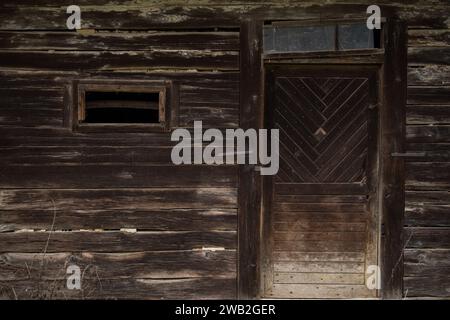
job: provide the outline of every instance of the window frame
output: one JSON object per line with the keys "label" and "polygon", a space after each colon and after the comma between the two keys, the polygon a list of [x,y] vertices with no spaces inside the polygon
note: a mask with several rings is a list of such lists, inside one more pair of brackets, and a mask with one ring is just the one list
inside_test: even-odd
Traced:
{"label": "window frame", "polygon": [[[173,108],[173,102],[171,98],[172,91],[172,82],[164,80],[144,80],[138,81],[122,79],[118,80],[100,79],[96,80],[78,80],[73,83],[72,120],[72,131],[91,132],[89,131],[100,132],[166,132],[170,130],[171,126],[171,119],[170,115]],[[159,123],[83,123],[86,113],[86,92],[124,92],[147,93],[159,93]]]}
{"label": "window frame", "polygon": [[362,48],[350,49],[339,49],[338,30],[340,25],[359,24],[357,23],[366,24],[366,20],[358,19],[332,19],[324,21],[320,20],[310,20],[306,21],[298,20],[279,20],[267,21],[263,26],[263,40],[264,38],[264,29],[270,26],[277,27],[311,27],[334,26],[334,50],[300,51],[280,51],[264,52],[264,43],[262,44],[263,50],[263,58],[268,59],[297,56],[302,57],[321,55],[325,54],[333,56],[344,56],[356,53],[368,53],[372,52],[377,53],[384,53],[384,27],[386,23],[386,18],[381,17],[381,27],[379,37],[379,48]]}

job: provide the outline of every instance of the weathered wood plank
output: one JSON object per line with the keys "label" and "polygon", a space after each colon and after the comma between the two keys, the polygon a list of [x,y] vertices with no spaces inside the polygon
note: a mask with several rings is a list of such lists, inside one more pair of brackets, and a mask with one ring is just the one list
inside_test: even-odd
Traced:
{"label": "weathered wood plank", "polygon": [[446,86],[450,85],[450,66],[439,65],[429,64],[431,65],[415,66],[410,66],[408,69],[408,85],[413,86]]}
{"label": "weathered wood plank", "polygon": [[66,164],[124,164],[168,164],[172,162],[170,156],[172,148],[163,146],[161,147],[120,147],[116,146],[104,147],[78,146],[66,147],[67,146],[45,147],[41,146],[37,147],[6,147],[0,148],[2,155],[0,159],[0,163],[6,164],[45,164],[49,165]]}
{"label": "weathered wood plank", "polygon": [[[53,230],[77,230],[84,229],[88,230],[101,229],[131,229],[153,231],[199,231],[204,230],[237,231],[237,209],[231,209],[132,209],[112,210],[98,209],[84,209],[64,210],[4,210],[0,211],[0,232],[8,232],[26,229],[43,230],[50,230],[53,226]],[[214,203],[211,198],[206,206],[217,206],[220,204]],[[185,201],[180,201],[180,205],[184,205]],[[200,206],[197,202],[191,206]],[[99,200],[99,207],[104,208]]]}
{"label": "weathered wood plank", "polygon": [[356,284],[363,285],[365,281],[363,274],[353,274],[331,273],[284,273],[274,272],[274,283],[279,284],[301,284],[299,283],[308,284],[349,284],[347,285]]}
{"label": "weathered wood plank", "polygon": [[100,165],[91,165],[33,166],[4,166],[0,172],[0,187],[5,188],[98,188],[139,187],[178,187],[185,186],[208,187],[208,186],[231,187],[237,187],[237,168],[233,166],[150,166],[132,166]]}
{"label": "weathered wood plank", "polygon": [[446,249],[406,249],[404,254],[405,262],[405,277],[424,276],[433,276],[441,274],[445,275],[450,273],[450,250]]}
{"label": "weathered wood plank", "polygon": [[321,240],[336,241],[365,241],[366,235],[364,232],[354,232],[332,231],[327,232],[323,231],[316,231],[311,228],[311,229],[300,232],[274,231],[273,236],[274,241],[316,241]]}
{"label": "weathered wood plank", "polygon": [[423,162],[419,163],[414,162],[410,162],[406,164],[406,186],[413,186],[416,188],[419,186],[435,186],[441,188],[450,185],[450,163],[443,162],[435,163],[427,163]]}
{"label": "weathered wood plank", "polygon": [[267,292],[269,297],[284,298],[308,298],[315,299],[313,298],[326,299],[346,299],[357,297],[361,298],[368,297],[373,297],[374,292],[369,291],[365,285],[327,285],[323,284],[319,285],[315,284],[274,284],[271,292]]}
{"label": "weathered wood plank", "polygon": [[3,245],[2,252],[16,252],[33,253],[48,252],[50,253],[67,251],[72,252],[93,251],[98,252],[123,252],[148,251],[185,250],[218,247],[228,249],[235,249],[237,237],[235,231],[213,231],[207,232],[203,231],[187,232],[170,231],[162,232],[139,232],[133,233],[113,231],[93,232],[74,231],[70,232],[22,232],[0,233],[0,241]]}
{"label": "weathered wood plank", "polygon": [[410,65],[433,64],[450,65],[450,46],[448,47],[408,47],[408,62]]}
{"label": "weathered wood plank", "polygon": [[275,262],[274,265],[274,272],[306,272],[312,272],[335,273],[364,273],[364,263],[348,262],[297,262],[293,263],[291,262]]}
{"label": "weathered wood plank", "polygon": [[[239,201],[238,211],[239,215],[238,226],[238,244],[239,252],[238,275],[238,298],[243,299],[253,299],[259,297],[260,283],[261,262],[260,252],[262,244],[261,231],[261,198],[262,180],[259,172],[254,171],[254,165],[244,165],[239,168]],[[252,19],[240,21],[240,87],[239,91],[240,103],[239,125],[243,130],[252,129],[257,129],[261,127],[263,96],[263,84],[262,53],[263,21]]]}
{"label": "weathered wood plank", "polygon": [[381,251],[381,285],[383,289],[381,293],[382,298],[393,299],[400,299],[402,295],[403,277],[403,256],[402,252],[403,246],[404,194],[405,188],[404,183],[405,175],[403,159],[391,157],[391,153],[405,151],[405,110],[407,98],[407,28],[405,22],[393,18],[385,26],[384,48],[386,53],[383,68],[383,87],[382,92],[383,98],[380,107],[380,129],[380,148],[379,155],[381,166],[381,175],[379,183],[379,202],[377,207],[380,212],[384,229],[384,233],[379,250]]}
{"label": "weathered wood plank", "polygon": [[434,105],[438,104],[449,105],[450,87],[424,87],[408,86],[408,96],[407,101],[408,105],[417,105],[415,104],[424,105]]}
{"label": "weathered wood plank", "polygon": [[450,46],[450,31],[445,29],[437,30],[428,30],[414,29],[412,30],[408,30],[408,46],[424,46],[426,47],[431,46],[435,47],[440,46]]}
{"label": "weathered wood plank", "polygon": [[324,194],[329,195],[338,195],[342,194],[349,195],[365,195],[367,192],[367,186],[361,184],[355,183],[345,183],[321,184],[309,184],[287,183],[276,183],[274,189],[276,194],[287,195],[320,195]]}
{"label": "weathered wood plank", "polygon": [[407,124],[450,124],[450,104],[446,106],[444,105],[416,105],[407,107]]}
{"label": "weathered wood plank", "polygon": [[450,280],[447,274],[442,275],[437,275],[430,277],[404,277],[404,294],[405,298],[412,297],[425,297],[423,296],[432,297],[448,297],[450,294]]}
{"label": "weathered wood plank", "polygon": [[407,152],[419,152],[425,153],[425,156],[416,156],[408,157],[406,161],[423,162],[450,162],[450,144],[446,143],[407,143]]}
{"label": "weathered wood plank", "polygon": [[75,264],[84,272],[83,279],[97,279],[138,278],[146,279],[169,278],[184,278],[205,277],[230,278],[236,276],[236,252],[232,250],[209,251],[200,250],[196,251],[137,252],[125,253],[104,253],[92,252],[72,253],[68,252],[58,253],[10,253],[0,254],[0,263],[2,270],[0,281],[23,280],[53,280],[58,279],[62,280],[67,278],[66,270],[68,265]]}
{"label": "weathered wood plank", "polygon": [[427,204],[408,204],[407,202],[405,210],[405,226],[418,227],[422,226],[425,227],[429,227],[450,226],[450,204],[445,205]]}
{"label": "weathered wood plank", "polygon": [[406,197],[406,201],[407,205],[433,204],[445,205],[450,203],[450,194],[448,190],[440,191],[411,191],[409,190],[405,192]]}
{"label": "weathered wood plank", "polygon": [[119,189],[117,185],[115,189],[106,189],[104,185],[102,189],[89,189],[86,187],[80,190],[76,189],[66,190],[32,190],[21,189],[15,190],[1,190],[0,194],[1,210],[59,210],[63,211],[70,210],[128,210],[132,209],[137,210],[199,208],[205,209],[214,207],[223,208],[237,208],[236,200],[237,196],[236,189],[228,188],[202,188],[199,186],[192,186],[173,188],[159,188],[139,189],[133,188]]}
{"label": "weathered wood plank", "polygon": [[164,299],[236,299],[236,278],[225,278],[203,277],[201,278],[175,279],[100,279],[84,280],[82,286],[82,290],[71,290],[67,289],[67,280],[62,280],[56,281],[52,280],[36,282],[27,280],[4,282],[0,283],[0,299],[37,299],[41,300],[54,299]]}
{"label": "weathered wood plank", "polygon": [[275,212],[328,212],[365,212],[366,208],[365,204],[360,204],[338,203],[285,203],[275,202],[274,206],[273,208]]}
{"label": "weathered wood plank", "polygon": [[407,226],[405,229],[405,248],[410,248],[427,249],[425,248],[435,249],[439,248],[446,249],[450,249],[450,228],[436,227],[427,228],[419,227],[412,228]]}
{"label": "weathered wood plank", "polygon": [[437,143],[450,142],[450,126],[443,125],[437,126],[411,125],[406,127],[406,138],[409,143]]}
{"label": "weathered wood plank", "polygon": [[[297,235],[299,236],[303,234],[298,232],[304,232],[308,231],[321,230],[321,232],[361,232],[366,231],[366,223],[345,223],[322,221],[306,220],[298,219],[297,221],[283,222],[274,222],[273,227],[275,231],[283,231],[296,232],[296,233],[291,236]],[[273,220],[278,221],[282,221],[283,219],[278,217]]]}
{"label": "weathered wood plank", "polygon": [[9,50],[13,49],[22,51],[37,50],[86,51],[105,50],[145,51],[156,50],[202,50],[235,51],[239,50],[239,34],[235,32],[163,32],[153,31],[131,32],[98,32],[92,33],[58,32],[43,32],[39,31],[27,32],[0,32],[0,48]]}
{"label": "weathered wood plank", "polygon": [[239,110],[233,108],[201,107],[181,107],[179,116],[180,126],[185,127],[194,127],[194,121],[202,121],[202,126],[205,128],[237,128],[239,125]]}
{"label": "weathered wood plank", "polygon": [[274,241],[274,250],[283,251],[293,251],[316,252],[320,251],[341,252],[359,252],[365,250],[365,242],[345,241]]}
{"label": "weathered wood plank", "polygon": [[323,261],[334,262],[359,262],[363,263],[365,258],[365,252],[307,252],[285,251],[274,251],[273,256],[274,261],[312,261],[319,262]]}
{"label": "weathered wood plank", "polygon": [[229,51],[204,51],[200,50],[180,51],[139,51],[135,52],[125,51],[75,51],[67,52],[57,51],[53,52],[41,51],[8,51],[2,50],[0,53],[0,67],[13,68],[54,70],[105,70],[128,69],[156,69],[161,68],[176,69],[207,69],[238,70],[239,57],[237,52]]}

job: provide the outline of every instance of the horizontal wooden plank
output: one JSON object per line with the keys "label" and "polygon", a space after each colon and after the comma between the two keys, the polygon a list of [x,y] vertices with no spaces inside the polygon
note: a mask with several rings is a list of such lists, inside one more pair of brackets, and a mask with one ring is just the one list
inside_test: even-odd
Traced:
{"label": "horizontal wooden plank", "polygon": [[199,86],[222,87],[238,86],[239,76],[239,72],[234,72],[230,71],[224,72],[219,72],[184,70],[171,71],[167,70],[161,70],[149,72],[144,71],[140,72],[136,70],[128,72],[126,71],[114,71],[90,70],[89,73],[78,70],[74,71],[60,70],[25,70],[2,68],[0,71],[0,83],[2,88],[31,89],[48,89],[61,88],[61,84],[70,83],[75,77],[88,78],[91,80],[97,80],[106,79],[110,81],[115,80],[127,79],[135,81],[144,80],[172,80],[177,82],[181,85]]}
{"label": "horizontal wooden plank", "polygon": [[190,232],[174,232],[170,231],[164,232],[138,232],[134,233],[113,231],[92,232],[82,231],[69,231],[67,232],[22,232],[0,233],[0,241],[3,245],[3,252],[22,252],[26,253],[55,252],[80,252],[84,251],[105,252],[124,252],[149,251],[185,250],[215,247],[230,249],[236,249],[236,232],[232,231]]}
{"label": "horizontal wooden plank", "polygon": [[236,208],[237,190],[233,188],[201,188],[196,186],[189,188],[159,188],[139,189],[135,188],[117,189],[92,189],[84,188],[80,190],[76,189],[62,190],[55,189],[51,190],[20,189],[16,190],[0,190],[0,201],[2,210],[22,210],[26,211],[37,210],[61,211],[72,210],[152,210],[194,208],[210,209],[214,208]]}
{"label": "horizontal wooden plank", "polygon": [[236,299],[236,278],[225,278],[203,277],[201,278],[179,279],[87,279],[82,280],[82,290],[71,290],[67,289],[67,280],[50,280],[46,281],[42,280],[38,282],[31,280],[27,280],[3,282],[0,285],[0,299],[17,299],[21,300],[30,299],[46,300],[51,299],[57,299],[61,300],[72,299],[163,299]]}
{"label": "horizontal wooden plank", "polygon": [[425,153],[425,156],[416,156],[408,157],[406,161],[421,162],[450,162],[450,144],[446,143],[408,143],[406,147],[407,152]]}
{"label": "horizontal wooden plank", "polygon": [[450,280],[447,273],[443,275],[439,275],[423,277],[404,277],[404,294],[405,298],[412,297],[450,297]]}
{"label": "horizontal wooden plank", "polygon": [[287,195],[319,195],[323,194],[328,195],[365,195],[367,192],[367,186],[361,184],[355,183],[343,183],[315,184],[284,183],[275,183],[274,189],[276,194]]}
{"label": "horizontal wooden plank", "polygon": [[364,274],[358,274],[326,273],[283,273],[275,272],[274,275],[274,280],[273,280],[275,284],[299,284],[301,283],[306,284],[358,284],[363,285],[365,281]]}
{"label": "horizontal wooden plank", "polygon": [[125,51],[73,51],[69,52],[57,51],[53,52],[41,51],[10,51],[0,50],[0,67],[12,68],[35,69],[58,70],[105,70],[128,69],[156,69],[161,68],[176,69],[207,69],[230,70],[238,70],[239,57],[236,51],[206,51],[198,50],[182,51],[178,50],[170,51],[139,51],[135,52]]}
{"label": "horizontal wooden plank", "polygon": [[237,187],[237,166],[183,166],[128,166],[106,165],[74,165],[52,166],[39,165],[33,166],[10,166],[4,166],[0,172],[0,187],[5,188],[98,188],[139,187],[187,187],[191,186],[202,187],[216,186],[223,187]]}
{"label": "horizontal wooden plank", "polygon": [[[164,7],[158,6],[133,6],[127,5],[121,10],[117,10],[117,8],[93,6],[91,2],[90,4],[83,6],[83,18],[82,27],[94,29],[131,29],[131,30],[167,27],[189,28],[208,27],[235,27],[239,26],[236,14],[224,8],[210,7],[186,7],[165,5]],[[68,16],[65,9],[63,10],[58,6],[48,6],[44,7],[31,5],[27,6],[15,6],[3,8],[0,15],[0,29],[5,30],[16,30],[20,29],[31,30],[35,29],[40,30],[67,30],[66,21]],[[35,19],[31,19],[30,15],[35,15]],[[19,20],[14,17],[23,17]]]}
{"label": "horizontal wooden plank", "polygon": [[341,212],[345,213],[350,212],[366,212],[366,204],[335,203],[285,203],[275,202],[273,208],[274,212],[328,212]]}
{"label": "horizontal wooden plank", "polygon": [[405,277],[421,276],[448,275],[450,272],[450,250],[444,249],[407,249],[404,253],[404,259]]}
{"label": "horizontal wooden plank", "polygon": [[275,262],[273,268],[274,266],[274,272],[297,272],[301,273],[312,272],[335,273],[364,273],[364,263],[348,262],[335,262],[321,261],[319,262]]}
{"label": "horizontal wooden plank", "polygon": [[[39,126],[35,127],[17,126],[2,126],[0,122],[0,127],[1,147],[19,147],[26,146],[30,147],[34,146],[41,147],[84,147],[88,146],[93,147],[152,147],[173,146],[179,143],[176,141],[171,141],[171,132],[166,133],[146,132],[141,129],[139,132],[133,132],[126,127],[121,128],[117,127],[113,130],[104,130],[100,132],[87,132],[73,131],[69,129],[57,127]],[[202,139],[198,139],[195,137],[192,129],[188,128],[191,134],[191,138],[187,138],[182,141],[203,143]],[[224,136],[224,142],[226,142],[225,132],[223,128],[221,131]]]}
{"label": "horizontal wooden plank", "polygon": [[360,195],[291,195],[275,194],[274,199],[275,202],[284,203],[323,203],[327,204],[342,203],[367,203],[367,197]]}
{"label": "horizontal wooden plank", "polygon": [[349,241],[275,241],[273,246],[274,250],[279,251],[294,251],[315,252],[319,251],[332,252],[359,252],[365,250],[365,243],[361,242]]}
{"label": "horizontal wooden plank", "polygon": [[68,265],[75,264],[83,271],[83,279],[107,279],[130,278],[155,279],[162,278],[168,279],[205,277],[230,278],[236,276],[236,252],[232,250],[208,251],[199,250],[199,251],[134,252],[128,253],[102,253],[94,252],[72,253],[67,252],[57,253],[10,253],[0,254],[0,260],[2,264],[2,271],[0,275],[0,281],[21,280],[46,280],[67,279],[66,269]]}
{"label": "horizontal wooden plank", "polygon": [[429,248],[439,249],[437,248],[446,249],[450,249],[450,228],[446,228],[436,227],[432,228],[418,227],[410,228],[412,227],[405,227],[405,248],[418,248],[422,249]]}
{"label": "horizontal wooden plank", "polygon": [[441,46],[443,47],[408,47],[408,64],[412,65],[419,64],[435,64],[450,65],[450,47]]}
{"label": "horizontal wooden plank", "polygon": [[433,126],[416,125],[412,126],[406,126],[407,143],[437,143],[450,142],[450,126],[443,125],[439,126]]}
{"label": "horizontal wooden plank", "polygon": [[[29,210],[22,210],[0,211],[0,232],[16,231],[25,229],[42,230],[50,230],[53,225],[53,230],[77,230],[84,229],[88,230],[101,229],[130,229],[154,231],[191,231],[212,230],[230,231],[237,230],[237,209],[153,209],[103,210],[91,210],[78,206],[83,209],[69,210]],[[208,202],[209,207],[218,205],[218,203]],[[190,206],[200,206],[197,201]],[[180,200],[180,206],[187,203]],[[104,206],[100,204],[99,208]]]}
{"label": "horizontal wooden plank", "polygon": [[445,205],[450,203],[450,194],[447,190],[443,191],[412,191],[406,190],[405,197],[407,206],[411,206],[423,204],[434,204]]}
{"label": "horizontal wooden plank", "polygon": [[429,227],[450,226],[450,204],[443,205],[429,204],[407,204],[405,210],[405,226],[418,227],[422,226],[425,227]]}
{"label": "horizontal wooden plank", "polygon": [[418,186],[433,187],[441,188],[446,186],[450,186],[450,163],[443,162],[431,163],[423,163],[410,162],[405,165],[406,177],[406,186],[414,186],[416,189]]}
{"label": "horizontal wooden plank", "polygon": [[[296,220],[298,221],[284,222],[273,222],[273,230],[277,231],[302,232],[319,230],[322,232],[361,232],[366,231],[366,223],[353,223],[321,221]],[[282,218],[279,218],[274,221],[282,221]]]}
{"label": "horizontal wooden plank", "polygon": [[408,86],[407,104],[412,105],[417,105],[415,104],[424,105],[438,105],[440,104],[445,105],[449,105],[450,87],[428,87]]}
{"label": "horizontal wooden plank", "polygon": [[21,165],[44,164],[50,165],[67,164],[120,164],[124,165],[131,164],[171,164],[171,154],[172,148],[167,146],[141,147],[124,147],[112,146],[106,147],[74,146],[68,147],[64,146],[46,147],[42,146],[34,147],[21,146],[23,147],[6,147],[0,148],[2,155],[0,158],[0,163],[5,165],[12,164]]}
{"label": "horizontal wooden plank", "polygon": [[450,85],[450,66],[433,64],[428,64],[430,65],[410,66],[408,68],[408,73],[407,77],[408,85],[413,86],[446,86]]}
{"label": "horizontal wooden plank", "polygon": [[29,50],[48,50],[77,51],[86,50],[90,51],[101,50],[126,50],[133,51],[166,50],[208,50],[235,51],[239,50],[239,34],[235,32],[163,32],[153,31],[131,32],[95,32],[91,33],[69,32],[44,32],[40,31],[28,32],[0,32],[0,47],[3,49],[12,49],[24,51]]}
{"label": "horizontal wooden plank", "polygon": [[343,231],[335,232],[331,231],[327,232],[319,231],[311,231],[315,229],[311,228],[302,232],[293,232],[290,229],[288,232],[282,231],[275,231],[273,234],[273,239],[276,241],[314,241],[318,240],[341,241],[364,241],[367,235],[363,232],[341,232]]}
{"label": "horizontal wooden plank", "polygon": [[315,298],[324,299],[338,299],[361,298],[375,297],[375,292],[368,290],[365,285],[345,285],[305,284],[274,284],[270,291],[268,293],[268,297],[275,298],[304,298],[317,299]]}
{"label": "horizontal wooden plank", "polygon": [[410,106],[406,108],[407,124],[450,124],[450,101],[448,106],[440,105],[418,105]]}
{"label": "horizontal wooden plank", "polygon": [[239,125],[239,110],[234,108],[200,107],[181,107],[179,113],[179,125],[182,127],[194,127],[194,121],[202,121],[202,126],[205,128],[237,128]]}
{"label": "horizontal wooden plank", "polygon": [[313,261],[318,262],[322,261],[335,262],[364,262],[365,256],[365,252],[307,252],[285,251],[274,251],[272,257],[274,261]]}
{"label": "horizontal wooden plank", "polygon": [[434,47],[441,46],[450,46],[450,34],[449,30],[444,29],[438,30],[428,30],[415,29],[411,30],[408,30],[408,46],[430,46]]}

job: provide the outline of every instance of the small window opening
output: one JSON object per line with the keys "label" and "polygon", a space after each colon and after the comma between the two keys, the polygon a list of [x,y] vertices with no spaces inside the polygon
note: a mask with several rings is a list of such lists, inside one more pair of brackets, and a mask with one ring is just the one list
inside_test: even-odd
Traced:
{"label": "small window opening", "polygon": [[170,97],[172,90],[172,82],[168,81],[137,81],[123,80],[123,84],[117,80],[80,80],[76,85],[78,95],[76,104],[73,115],[78,120],[73,122],[73,127],[81,130],[85,129],[99,131],[106,130],[110,130],[114,127],[120,127],[119,130],[149,130],[158,132],[170,130],[170,119],[171,109],[170,104],[172,100]]}
{"label": "small window opening", "polygon": [[159,109],[160,99],[160,92],[150,92],[146,93],[134,92],[93,92],[87,91],[85,95],[85,117],[82,123],[160,123]]}

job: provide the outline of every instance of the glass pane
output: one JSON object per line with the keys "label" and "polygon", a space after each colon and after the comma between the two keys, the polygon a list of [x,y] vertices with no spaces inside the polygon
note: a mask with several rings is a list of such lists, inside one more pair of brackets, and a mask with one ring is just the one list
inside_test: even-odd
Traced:
{"label": "glass pane", "polygon": [[338,34],[339,50],[360,49],[366,49],[375,47],[374,42],[374,35],[373,30],[368,29],[365,23],[357,23],[359,24],[339,25],[338,28]]}
{"label": "glass pane", "polygon": [[334,36],[334,26],[313,26],[309,27],[301,26],[268,26],[264,28],[264,50],[266,53],[285,52],[325,51],[335,51]]}

